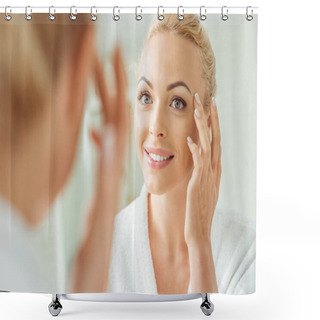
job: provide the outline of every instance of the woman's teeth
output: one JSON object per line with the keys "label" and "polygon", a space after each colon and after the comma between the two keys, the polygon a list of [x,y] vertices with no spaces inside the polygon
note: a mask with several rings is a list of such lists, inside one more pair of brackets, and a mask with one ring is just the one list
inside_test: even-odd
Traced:
{"label": "woman's teeth", "polygon": [[173,156],[165,157],[161,156],[151,153],[149,153],[149,156],[155,161],[164,161],[169,159]]}

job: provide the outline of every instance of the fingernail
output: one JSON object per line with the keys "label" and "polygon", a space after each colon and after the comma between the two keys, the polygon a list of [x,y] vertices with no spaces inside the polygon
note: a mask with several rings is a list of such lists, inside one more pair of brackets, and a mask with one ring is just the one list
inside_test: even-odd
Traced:
{"label": "fingernail", "polygon": [[193,143],[192,139],[190,139],[192,138],[188,136],[187,139],[190,144]]}
{"label": "fingernail", "polygon": [[196,102],[199,106],[201,102],[200,103],[200,99],[198,93],[195,94],[195,95]]}
{"label": "fingernail", "polygon": [[198,110],[199,109],[195,109],[195,113],[198,119],[200,119],[200,114]]}

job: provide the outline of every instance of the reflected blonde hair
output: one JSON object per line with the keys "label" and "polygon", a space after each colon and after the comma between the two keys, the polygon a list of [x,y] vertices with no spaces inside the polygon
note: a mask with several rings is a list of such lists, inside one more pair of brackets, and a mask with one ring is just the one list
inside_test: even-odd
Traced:
{"label": "reflected blonde hair", "polygon": [[4,20],[0,24],[0,37],[1,41],[0,60],[0,128],[11,126],[18,128],[25,126],[29,127],[31,123],[39,118],[44,110],[52,105],[55,100],[55,89],[59,71],[67,53],[74,52],[79,44],[84,32],[88,27],[92,27],[87,15],[78,14],[76,21],[71,21],[68,14],[59,14],[53,22],[48,19],[48,14],[34,14],[32,21],[26,21],[23,15],[15,15],[12,21],[8,22]]}
{"label": "reflected blonde hair", "polygon": [[183,20],[177,20],[177,14],[164,14],[164,20],[160,21],[157,17],[153,22],[148,33],[147,40],[159,32],[171,32],[184,38],[191,41],[193,43],[199,48],[200,57],[202,66],[203,76],[205,83],[205,96],[203,104],[205,111],[208,112],[210,107],[211,99],[216,94],[216,81],[215,77],[216,71],[216,66],[215,57],[211,46],[210,41],[205,29],[201,23],[198,15],[192,14],[185,14]]}

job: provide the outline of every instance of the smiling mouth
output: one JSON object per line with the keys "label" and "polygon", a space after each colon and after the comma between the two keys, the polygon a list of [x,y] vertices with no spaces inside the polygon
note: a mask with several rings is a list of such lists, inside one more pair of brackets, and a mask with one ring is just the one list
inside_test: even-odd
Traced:
{"label": "smiling mouth", "polygon": [[152,160],[156,162],[161,162],[170,160],[175,156],[173,155],[167,157],[158,155],[150,152],[149,154],[146,149],[145,151]]}

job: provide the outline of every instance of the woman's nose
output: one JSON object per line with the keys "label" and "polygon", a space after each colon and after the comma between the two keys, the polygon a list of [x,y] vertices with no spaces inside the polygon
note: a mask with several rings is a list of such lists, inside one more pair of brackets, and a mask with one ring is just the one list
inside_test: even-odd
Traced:
{"label": "woman's nose", "polygon": [[151,119],[149,129],[149,133],[155,137],[161,138],[167,136],[165,123],[166,121],[165,116],[163,111],[160,106],[154,106],[153,113]]}

